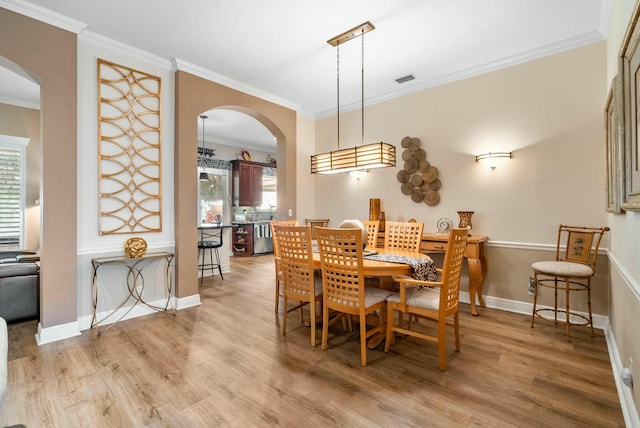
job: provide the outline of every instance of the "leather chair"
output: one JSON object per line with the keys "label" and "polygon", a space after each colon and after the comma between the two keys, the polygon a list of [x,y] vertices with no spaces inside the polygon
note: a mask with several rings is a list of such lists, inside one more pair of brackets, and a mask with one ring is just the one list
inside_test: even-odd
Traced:
{"label": "leather chair", "polygon": [[0,251],[0,317],[9,322],[19,321],[38,318],[39,312],[39,257],[35,252],[21,251]]}

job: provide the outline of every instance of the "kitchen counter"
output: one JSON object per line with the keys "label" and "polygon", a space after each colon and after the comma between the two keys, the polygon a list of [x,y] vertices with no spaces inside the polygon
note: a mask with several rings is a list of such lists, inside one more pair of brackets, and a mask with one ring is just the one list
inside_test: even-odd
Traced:
{"label": "kitchen counter", "polygon": [[234,256],[253,256],[273,253],[273,245],[270,227],[271,220],[262,220],[248,221],[232,221],[233,228],[232,235],[232,246]]}

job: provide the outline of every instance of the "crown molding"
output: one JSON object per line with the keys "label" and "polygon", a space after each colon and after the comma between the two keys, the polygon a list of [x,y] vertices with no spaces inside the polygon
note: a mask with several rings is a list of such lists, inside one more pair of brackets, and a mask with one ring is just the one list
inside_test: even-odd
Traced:
{"label": "crown molding", "polygon": [[88,25],[84,23],[31,3],[21,0],[0,0],[0,7],[37,20],[73,33],[78,34],[86,29]]}
{"label": "crown molding", "polygon": [[[593,31],[576,37],[570,38],[565,40],[494,61],[463,69],[453,73],[436,77],[432,79],[421,81],[417,78],[402,89],[395,90],[386,94],[371,98],[365,100],[365,107],[419,92],[428,89],[502,69],[545,57],[606,40],[605,36],[598,31]],[[340,113],[361,108],[361,100],[340,106]],[[336,115],[336,108],[316,113],[315,119],[320,119]]]}
{"label": "crown molding", "polygon": [[[178,70],[190,73],[196,76],[222,85],[265,100],[282,106],[288,108],[297,112],[301,110],[301,106],[288,100],[276,96],[272,94],[255,88],[230,78],[193,64],[178,58],[173,58],[174,70]],[[305,115],[309,115],[309,113],[301,112]]]}
{"label": "crown molding", "polygon": [[133,57],[160,68],[169,71],[173,70],[172,62],[169,60],[140,49],[131,46],[88,30],[78,35],[78,40],[86,42],[124,55]]}

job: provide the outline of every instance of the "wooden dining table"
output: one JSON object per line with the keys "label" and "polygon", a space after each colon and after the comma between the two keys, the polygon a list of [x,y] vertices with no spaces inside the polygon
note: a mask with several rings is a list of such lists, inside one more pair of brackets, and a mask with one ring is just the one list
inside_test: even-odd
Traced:
{"label": "wooden dining table", "polygon": [[[380,278],[391,277],[394,275],[409,275],[413,273],[413,269],[411,265],[404,263],[391,262],[375,260],[371,260],[364,257],[363,260],[363,267],[364,275],[368,277],[382,277]],[[389,250],[382,248],[377,248],[373,251],[377,254],[387,254],[397,256],[403,256],[424,259],[430,259],[429,255],[417,252],[393,250]],[[314,251],[313,256],[314,268],[321,268],[320,254]]]}

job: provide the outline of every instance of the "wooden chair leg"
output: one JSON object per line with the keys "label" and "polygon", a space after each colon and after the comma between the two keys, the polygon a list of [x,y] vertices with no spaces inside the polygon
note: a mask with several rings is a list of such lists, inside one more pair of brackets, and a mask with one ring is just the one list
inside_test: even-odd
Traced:
{"label": "wooden chair leg", "polygon": [[286,328],[288,311],[287,310],[288,304],[288,300],[286,296],[286,294],[283,299],[283,310],[282,331],[282,335],[286,335]]}
{"label": "wooden chair leg", "polygon": [[366,320],[366,316],[363,312],[359,317],[360,327],[360,344],[361,360],[361,364],[364,368],[367,364],[367,335]]}
{"label": "wooden chair leg", "polygon": [[325,302],[323,301],[323,313],[322,336],[322,350],[327,350],[328,335],[329,313],[328,308]]}
{"label": "wooden chair leg", "polygon": [[459,326],[459,319],[458,312],[454,312],[454,323],[455,341],[456,351],[460,352],[460,347]]}
{"label": "wooden chair leg", "polygon": [[438,339],[439,361],[439,367],[441,371],[446,371],[446,323],[444,318],[440,318],[438,321]]}
{"label": "wooden chair leg", "polygon": [[570,315],[570,283],[568,279],[567,278],[565,285],[565,300],[566,322],[566,338],[567,342],[570,342],[570,328],[571,324]]}
{"label": "wooden chair leg", "polygon": [[394,335],[393,329],[394,313],[393,307],[388,303],[387,310],[387,323],[385,343],[384,352],[388,352],[392,343]]}
{"label": "wooden chair leg", "polygon": [[277,314],[279,309],[280,289],[280,283],[277,272],[276,271],[275,282],[275,313]]}
{"label": "wooden chair leg", "polygon": [[316,344],[316,301],[314,300],[310,302],[310,316],[311,338],[311,344],[312,348],[315,348]]}

